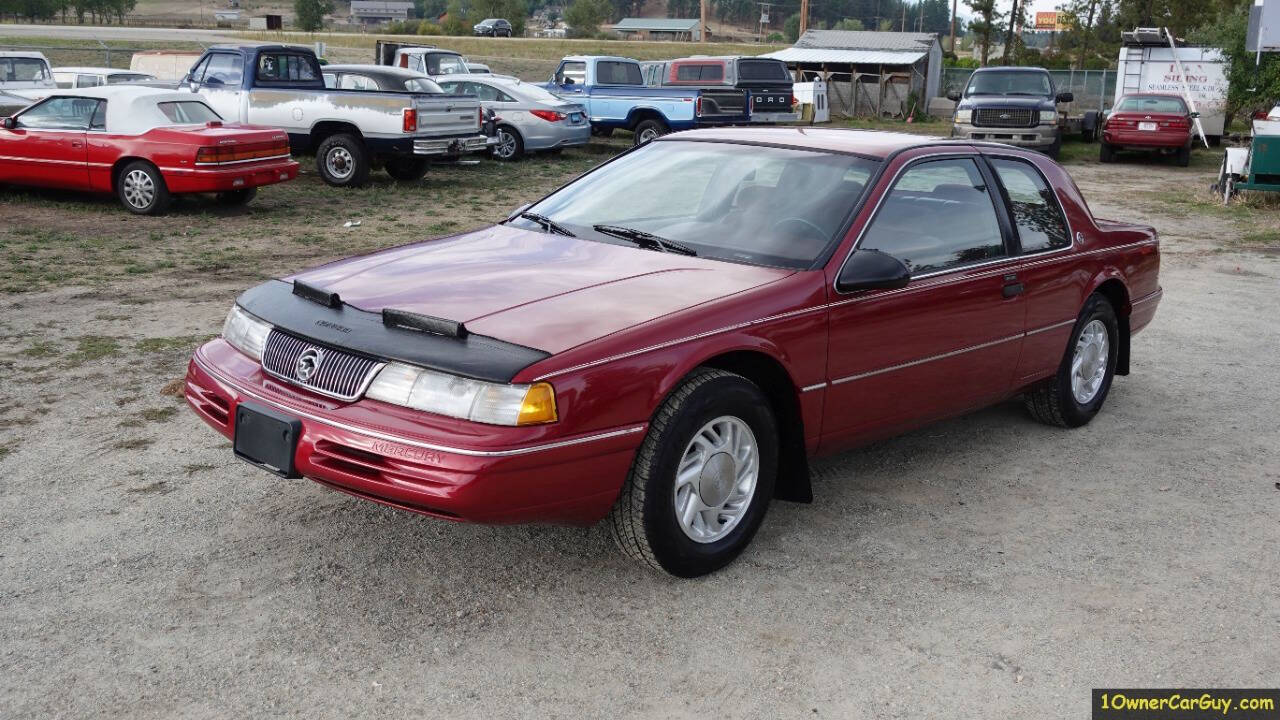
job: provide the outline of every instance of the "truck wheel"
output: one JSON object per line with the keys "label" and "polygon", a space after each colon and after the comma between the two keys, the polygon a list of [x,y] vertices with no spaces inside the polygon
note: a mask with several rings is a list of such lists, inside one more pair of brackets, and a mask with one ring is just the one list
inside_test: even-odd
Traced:
{"label": "truck wheel", "polygon": [[1179,149],[1176,155],[1176,162],[1181,167],[1188,167],[1189,165],[1191,153],[1191,148],[1189,144]]}
{"label": "truck wheel", "polygon": [[708,574],[730,563],[749,544],[764,517],[773,494],[778,462],[778,428],[767,398],[758,386],[743,376],[711,368],[700,368],[689,375],[667,398],[652,417],[649,429],[606,523],[621,552],[641,563],[683,578]]}
{"label": "truck wheel", "polygon": [[216,199],[219,204],[226,206],[242,206],[247,204],[255,198],[257,193],[257,187],[238,190],[221,192],[216,194]]}
{"label": "truck wheel", "polygon": [[366,184],[371,169],[367,151],[359,138],[349,134],[341,133],[326,138],[319,146],[316,158],[318,173],[327,184],[338,187],[357,187]]}
{"label": "truck wheel", "polygon": [[386,160],[385,170],[392,178],[398,181],[413,182],[422,178],[429,169],[429,161],[425,158],[418,158],[399,157]]}
{"label": "truck wheel", "polygon": [[1051,159],[1058,160],[1060,156],[1061,146],[1062,141],[1060,135],[1049,148],[1043,152]]}
{"label": "truck wheel", "polygon": [[593,136],[607,138],[612,136],[613,132],[613,128],[603,127],[597,127],[593,126],[591,129],[591,135]]}
{"label": "truck wheel", "polygon": [[1114,161],[1114,151],[1113,146],[1104,141],[1100,143],[1099,154],[1099,159],[1101,163],[1109,163]]}
{"label": "truck wheel", "polygon": [[118,197],[126,209],[135,214],[154,215],[162,214],[170,204],[171,197],[160,171],[150,162],[138,160],[125,166],[121,171],[116,183]]}
{"label": "truck wheel", "polygon": [[634,130],[634,144],[638,146],[651,141],[667,133],[669,130],[666,125],[659,120],[653,119],[646,119],[637,124]]}
{"label": "truck wheel", "polygon": [[497,143],[493,149],[493,155],[499,159],[509,161],[518,160],[524,153],[524,143],[518,131],[508,125],[501,125],[496,129]]}

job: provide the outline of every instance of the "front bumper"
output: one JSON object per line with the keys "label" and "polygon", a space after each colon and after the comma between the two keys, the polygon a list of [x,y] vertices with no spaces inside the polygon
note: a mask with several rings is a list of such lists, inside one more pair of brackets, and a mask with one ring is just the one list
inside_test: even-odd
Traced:
{"label": "front bumper", "polygon": [[800,112],[765,112],[755,113],[753,112],[750,117],[751,124],[764,124],[787,123],[798,122],[800,119]]}
{"label": "front bumper", "polygon": [[414,155],[455,157],[465,154],[488,151],[491,147],[497,144],[497,137],[483,134],[478,134],[473,136],[446,138],[437,138],[415,139],[413,143],[413,151]]}
{"label": "front bumper", "polygon": [[1046,148],[1056,144],[1060,136],[1058,125],[1040,125],[1022,128],[1002,128],[977,126],[967,123],[953,123],[951,134],[952,138],[959,138],[974,141],[1003,143],[1023,147]]}
{"label": "front bumper", "polygon": [[161,172],[168,190],[174,194],[222,192],[254,188],[296,179],[300,164],[288,158],[274,160],[219,166],[175,168],[164,167]]}
{"label": "front bumper", "polygon": [[529,439],[530,428],[484,427],[365,400],[343,404],[277,381],[263,373],[259,364],[218,338],[199,348],[189,364],[185,382],[185,398],[196,414],[230,440],[234,438],[236,405],[247,400],[301,420],[302,429],[293,459],[298,473],[328,487],[378,503],[446,519],[486,523],[548,523],[589,526],[603,518],[613,504],[647,426],[643,425],[609,429],[583,436]]}

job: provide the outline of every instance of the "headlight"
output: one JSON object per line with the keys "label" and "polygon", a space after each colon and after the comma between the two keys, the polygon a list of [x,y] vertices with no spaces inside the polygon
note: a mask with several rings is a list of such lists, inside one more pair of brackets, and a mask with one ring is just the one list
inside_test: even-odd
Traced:
{"label": "headlight", "polygon": [[1040,110],[1039,120],[1040,124],[1056,124],[1059,116],[1055,110]]}
{"label": "headlight", "polygon": [[548,383],[520,384],[500,384],[474,380],[399,363],[389,363],[381,370],[365,393],[366,397],[419,410],[482,423],[511,426],[542,424],[556,421],[558,417],[553,387]]}
{"label": "headlight", "polygon": [[972,112],[970,109],[963,109],[961,110],[957,110],[955,114],[955,122],[958,123],[966,124],[971,122]]}
{"label": "headlight", "polygon": [[271,325],[251,315],[238,306],[234,304],[225,321],[223,331],[223,338],[236,349],[256,360],[260,360],[266,339],[272,328]]}

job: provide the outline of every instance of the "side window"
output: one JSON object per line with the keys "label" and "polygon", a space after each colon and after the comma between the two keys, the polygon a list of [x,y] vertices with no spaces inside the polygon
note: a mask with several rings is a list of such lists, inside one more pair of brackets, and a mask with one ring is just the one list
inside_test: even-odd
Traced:
{"label": "side window", "polygon": [[[318,76],[311,61],[305,56],[289,53],[265,53],[259,56],[256,77],[259,81],[272,82],[312,82],[317,80]],[[214,71],[210,68],[210,75]]]}
{"label": "side window", "polygon": [[210,58],[206,57],[198,62],[188,73],[188,80],[193,83],[199,84],[203,79],[203,77],[209,64]]}
{"label": "side window", "polygon": [[100,101],[92,115],[89,128],[91,130],[106,130],[105,119],[105,112],[107,105],[107,101]]}
{"label": "side window", "polygon": [[82,88],[95,87],[103,84],[101,76],[96,75],[83,74],[77,75],[76,82],[76,88]]}
{"label": "side window", "polygon": [[243,59],[239,54],[217,53],[210,57],[202,82],[206,84],[211,84],[217,86],[228,86],[238,88],[242,82],[243,72]]}
{"label": "side window", "polygon": [[1021,247],[1022,253],[1027,254],[1068,247],[1070,243],[1070,237],[1058,203],[1047,183],[1036,169],[1028,162],[1017,160],[993,158],[991,163],[1008,196]]}
{"label": "side window", "polygon": [[333,73],[323,73],[322,75],[324,82],[326,88],[332,89],[337,87],[337,76]]}
{"label": "side window", "polygon": [[96,99],[85,98],[57,97],[35,105],[18,116],[18,122],[21,127],[41,129],[87,130],[91,119],[99,103]]}
{"label": "side window", "polygon": [[916,274],[931,273],[1004,256],[1006,251],[991,194],[974,160],[969,158],[926,161],[912,166],[900,176],[875,215],[858,247],[880,250],[901,260]]}
{"label": "side window", "polygon": [[565,84],[566,80],[570,79],[576,84],[585,84],[586,70],[585,62],[563,62],[556,74],[555,83],[561,85]]}
{"label": "side window", "polygon": [[501,102],[506,102],[508,103],[517,102],[515,98],[502,91],[494,89],[494,91],[496,94],[496,101]]}
{"label": "side window", "polygon": [[378,85],[373,79],[363,75],[353,74],[342,74],[339,84],[339,89],[366,91],[375,91],[379,89]]}
{"label": "side window", "polygon": [[638,64],[614,61],[598,61],[596,67],[598,84],[613,85],[643,85],[643,81]]}

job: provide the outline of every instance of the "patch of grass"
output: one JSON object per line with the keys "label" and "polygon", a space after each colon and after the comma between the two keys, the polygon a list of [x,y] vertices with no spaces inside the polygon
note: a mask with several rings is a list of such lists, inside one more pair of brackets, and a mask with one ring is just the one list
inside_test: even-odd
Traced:
{"label": "patch of grass", "polygon": [[154,441],[147,438],[131,438],[118,441],[112,445],[112,449],[123,450],[136,450],[145,448],[151,445]]}
{"label": "patch of grass", "polygon": [[0,445],[0,461],[7,456],[13,451],[7,446]]}
{"label": "patch of grass", "polygon": [[1265,229],[1244,234],[1240,239],[1242,243],[1252,245],[1275,246],[1280,244],[1280,230],[1274,229]]}
{"label": "patch of grass", "polygon": [[950,120],[936,118],[925,121],[906,123],[905,121],[885,118],[853,118],[844,121],[844,125],[848,128],[889,131],[935,136],[949,136],[951,129]]}
{"label": "patch of grass", "polygon": [[192,464],[188,464],[184,466],[184,470],[189,477],[197,473],[206,472],[215,469],[216,465],[205,463],[196,463]]}
{"label": "patch of grass", "polygon": [[149,422],[163,422],[173,417],[178,411],[176,407],[171,407],[151,408],[145,409],[139,414],[142,419]]}
{"label": "patch of grass", "polygon": [[55,356],[59,354],[58,345],[49,341],[40,341],[21,351],[21,355],[31,358],[46,358]]}
{"label": "patch of grass", "polygon": [[75,364],[96,360],[112,356],[119,351],[119,343],[115,338],[96,335],[87,335],[77,338],[77,350],[68,356],[68,360]]}
{"label": "patch of grass", "polygon": [[137,342],[135,347],[140,351],[151,353],[178,350],[191,350],[210,336],[192,335],[188,336],[176,336],[144,339]]}

